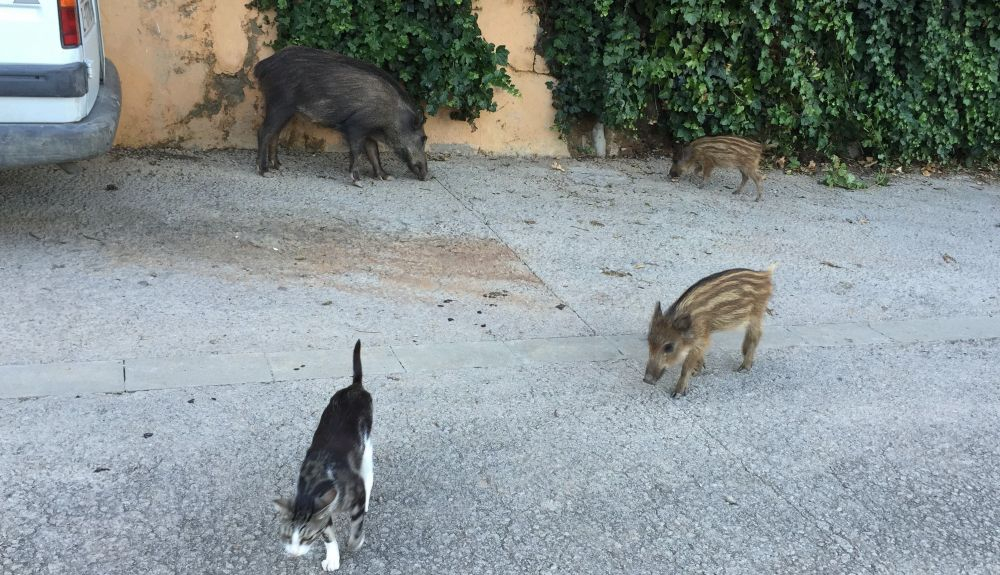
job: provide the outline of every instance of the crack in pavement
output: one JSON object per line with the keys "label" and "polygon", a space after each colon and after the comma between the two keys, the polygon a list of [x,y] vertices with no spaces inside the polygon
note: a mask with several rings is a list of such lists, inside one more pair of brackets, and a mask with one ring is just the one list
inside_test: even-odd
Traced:
{"label": "crack in pavement", "polygon": [[808,521],[825,534],[830,541],[839,545],[842,541],[850,547],[852,556],[855,561],[861,561],[864,556],[859,545],[854,542],[846,535],[842,533],[829,521],[816,516],[794,503],[785,492],[777,487],[763,475],[752,470],[744,459],[729,449],[727,445],[707,429],[700,421],[700,417],[696,413],[691,413],[695,425],[732,457],[738,461],[746,473],[768,488],[798,514],[804,519]]}
{"label": "crack in pavement", "polygon": [[[485,226],[486,226],[498,241],[500,241],[531,274],[536,277],[550,294],[561,302],[565,300],[544,280],[535,271],[528,263],[479,212],[475,210],[473,206],[465,202],[460,198],[439,178],[434,178],[443,189],[461,206]],[[567,303],[566,306],[589,332],[589,335],[594,336],[597,332],[578,312],[574,307]]]}

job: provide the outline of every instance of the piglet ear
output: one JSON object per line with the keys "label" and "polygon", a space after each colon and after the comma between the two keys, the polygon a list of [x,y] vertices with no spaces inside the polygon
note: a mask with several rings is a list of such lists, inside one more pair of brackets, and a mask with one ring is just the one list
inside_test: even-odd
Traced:
{"label": "piglet ear", "polygon": [[290,515],[292,511],[292,503],[289,499],[279,498],[272,501],[275,510],[285,515]]}
{"label": "piglet ear", "polygon": [[661,305],[659,301],[657,301],[650,324],[649,328],[650,334],[654,330],[656,326],[658,321],[662,318],[662,312]]}
{"label": "piglet ear", "polygon": [[672,323],[673,328],[680,332],[687,332],[691,327],[692,323],[690,315],[685,314],[675,318]]}

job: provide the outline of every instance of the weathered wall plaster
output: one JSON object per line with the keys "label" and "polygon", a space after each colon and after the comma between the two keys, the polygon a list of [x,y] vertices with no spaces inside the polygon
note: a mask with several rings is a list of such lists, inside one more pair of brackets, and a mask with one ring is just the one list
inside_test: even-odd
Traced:
{"label": "weathered wall plaster", "polygon": [[[255,148],[261,101],[250,71],[258,60],[272,53],[269,43],[274,40],[274,28],[264,25],[262,16],[242,0],[103,0],[102,13],[107,54],[116,63],[122,79],[123,109],[116,144],[127,147],[166,146],[196,149],[229,148]],[[503,154],[569,155],[565,144],[553,128],[554,110],[546,81],[551,80],[543,61],[534,51],[538,24],[529,0],[482,0],[476,5],[484,38],[511,51],[509,71],[522,96],[517,97],[497,91],[498,111],[481,115],[474,131],[467,123],[449,120],[446,109],[428,119],[427,130],[431,147],[465,146],[478,151]],[[297,119],[285,130],[284,142],[313,149],[342,149],[339,135]]]}

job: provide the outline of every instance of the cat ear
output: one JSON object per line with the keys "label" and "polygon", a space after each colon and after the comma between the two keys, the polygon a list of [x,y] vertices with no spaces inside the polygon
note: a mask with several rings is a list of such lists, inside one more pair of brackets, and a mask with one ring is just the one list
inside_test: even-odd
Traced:
{"label": "cat ear", "polygon": [[272,501],[275,510],[284,515],[291,515],[292,509],[292,503],[289,499],[279,498]]}
{"label": "cat ear", "polygon": [[321,512],[327,512],[332,511],[330,508],[337,498],[337,492],[336,488],[331,488],[317,499],[318,506]]}

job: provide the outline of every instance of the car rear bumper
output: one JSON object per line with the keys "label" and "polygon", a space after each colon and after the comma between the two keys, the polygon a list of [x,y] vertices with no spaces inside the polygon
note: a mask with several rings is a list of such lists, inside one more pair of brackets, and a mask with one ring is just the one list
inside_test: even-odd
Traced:
{"label": "car rear bumper", "polygon": [[106,60],[104,81],[100,86],[95,104],[88,115],[78,122],[68,123],[0,123],[0,169],[35,165],[64,163],[96,157],[107,152],[112,147],[119,120],[121,108],[121,90],[119,77],[116,68],[110,60]]}

